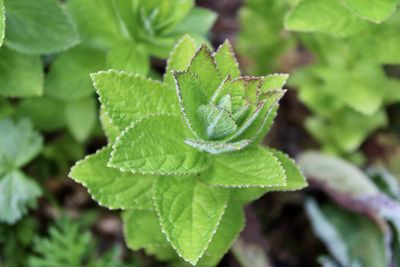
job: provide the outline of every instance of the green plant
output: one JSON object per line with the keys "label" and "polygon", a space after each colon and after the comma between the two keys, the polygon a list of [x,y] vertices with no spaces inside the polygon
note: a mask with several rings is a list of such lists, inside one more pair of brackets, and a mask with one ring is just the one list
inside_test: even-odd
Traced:
{"label": "green plant", "polygon": [[34,267],[52,267],[56,266],[63,267],[79,266],[98,267],[102,267],[113,266],[118,267],[139,266],[136,264],[126,264],[121,261],[121,251],[116,247],[111,250],[101,257],[97,259],[96,245],[90,232],[83,229],[81,224],[68,218],[64,218],[59,220],[49,228],[48,238],[36,236],[34,240],[34,253],[28,258],[29,266]]}
{"label": "green plant", "polygon": [[306,186],[306,182],[294,162],[283,153],[258,145],[271,125],[276,114],[277,102],[283,95],[282,87],[288,75],[278,74],[262,77],[240,77],[240,72],[230,44],[226,41],[214,54],[204,45],[197,49],[194,41],[186,36],[177,43],[169,58],[163,83],[146,78],[138,74],[114,71],[99,72],[92,75],[105,116],[103,127],[109,135],[109,145],[76,164],[71,170],[70,177],[86,186],[94,199],[107,208],[126,210],[123,215],[126,242],[131,249],[145,249],[150,253],[166,259],[171,246],[179,256],[194,265],[205,266],[214,266],[226,252],[241,230],[244,222],[242,206],[270,191],[297,190]]}
{"label": "green plant", "polygon": [[33,128],[29,120],[21,120],[15,123],[8,119],[5,119],[0,122],[0,212],[0,222],[4,222],[10,224],[14,223],[27,213],[28,208],[34,206],[37,198],[41,195],[41,190],[38,184],[31,178],[27,177],[21,169],[24,166],[34,159],[42,149],[42,138]]}

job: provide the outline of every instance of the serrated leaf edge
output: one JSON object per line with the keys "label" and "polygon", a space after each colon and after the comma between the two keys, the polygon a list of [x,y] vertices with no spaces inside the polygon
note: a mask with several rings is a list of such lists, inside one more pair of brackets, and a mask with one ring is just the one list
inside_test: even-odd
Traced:
{"label": "serrated leaf edge", "polygon": [[[180,258],[194,266],[195,266],[201,257],[202,257],[209,246],[217,231],[220,225],[221,220],[223,216],[225,213],[227,206],[229,202],[230,195],[230,191],[228,191],[228,198],[226,203],[225,203],[223,211],[219,219],[215,228],[212,233],[209,240],[207,242],[206,247],[202,250],[200,254],[193,262],[187,259],[181,255],[181,254],[172,242],[171,242],[169,237],[167,233],[165,232],[163,223],[162,222],[160,212],[158,207],[156,203],[157,203],[156,198],[156,191],[155,189],[160,178],[158,178],[154,184],[153,189],[153,200],[155,208],[159,221],[162,233],[165,235],[168,242],[177,253],[178,254]],[[199,182],[203,182],[201,181],[196,181]],[[207,186],[209,186],[208,183]]]}

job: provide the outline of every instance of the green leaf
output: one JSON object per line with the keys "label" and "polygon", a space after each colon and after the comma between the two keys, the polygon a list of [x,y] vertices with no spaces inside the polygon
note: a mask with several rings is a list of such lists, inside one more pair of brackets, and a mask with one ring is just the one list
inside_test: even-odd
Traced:
{"label": "green leaf", "polygon": [[287,74],[270,74],[272,75],[268,75],[264,78],[263,83],[260,89],[261,92],[264,93],[275,90],[280,89],[282,89],[286,83],[289,77],[289,75]]}
{"label": "green leaf", "polygon": [[214,59],[217,65],[217,67],[222,77],[225,77],[229,75],[232,78],[236,78],[240,76],[240,72],[239,65],[236,58],[232,47],[229,41],[227,39],[218,49],[215,53],[214,55]]}
{"label": "green leaf", "polygon": [[129,248],[135,250],[152,247],[163,247],[168,244],[165,236],[162,232],[160,223],[156,211],[140,210],[127,210],[129,211],[124,211],[122,216],[123,220],[124,230],[124,234],[126,242]]}
{"label": "green leaf", "polygon": [[180,39],[174,47],[170,54],[169,59],[168,57],[166,69],[164,76],[164,83],[171,86],[175,87],[175,83],[172,71],[182,71],[186,70],[190,63],[196,51],[196,45],[193,39],[190,36],[186,35]]}
{"label": "green leaf", "polygon": [[367,2],[360,0],[345,0],[345,2],[349,8],[351,10],[355,13],[360,17],[371,21],[376,23],[380,23],[382,22],[395,12],[396,8],[400,1],[397,0],[371,0]]}
{"label": "green leaf", "polygon": [[150,67],[150,60],[145,48],[138,44],[132,42],[126,41],[113,46],[107,54],[107,67],[112,69],[126,71],[132,73],[136,73],[144,75],[148,74]]}
{"label": "green leaf", "polygon": [[187,72],[176,72],[174,74],[176,83],[176,87],[181,111],[188,127],[195,136],[200,138],[205,136],[202,123],[198,113],[198,108],[202,105],[207,104],[207,99],[205,93],[202,89],[200,81],[197,75]]}
{"label": "green leaf", "polygon": [[45,97],[33,97],[21,100],[18,104],[15,114],[17,118],[29,118],[33,123],[36,128],[43,131],[52,131],[57,130],[64,127],[66,123],[65,118],[65,103],[59,100],[51,98]]}
{"label": "green leaf", "polygon": [[213,156],[213,164],[211,169],[205,173],[203,179],[212,186],[233,187],[265,187],[286,186],[286,178],[285,173],[278,159],[269,151],[262,147],[253,147],[244,150]]}
{"label": "green leaf", "polygon": [[92,95],[94,91],[91,79],[90,78],[90,73],[101,70],[101,69],[105,68],[105,58],[104,53],[93,49],[78,46],[63,53],[54,60],[45,81],[45,95],[62,100],[68,101],[81,99]]}
{"label": "green leaf", "polygon": [[16,123],[14,123],[8,119],[0,121],[0,175],[1,173],[1,169],[5,167],[6,170],[19,168],[30,162],[41,150],[43,141],[41,136],[34,130],[30,121],[26,119],[22,119]]}
{"label": "green leaf", "polygon": [[65,50],[75,45],[79,42],[79,36],[72,20],[61,6],[59,2],[55,0],[37,0],[33,1],[25,0],[5,0],[6,15],[7,19],[6,36],[5,42],[7,46],[21,52],[31,54],[46,54],[58,52]]}
{"label": "green leaf", "polygon": [[[28,210],[28,206],[35,204],[35,200],[41,195],[41,191],[37,183],[26,177],[21,171],[14,170],[1,175],[0,176],[0,222],[4,222],[9,224],[13,224],[26,214]],[[4,136],[3,134],[0,136]]]}
{"label": "green leaf", "polygon": [[203,125],[203,130],[206,134],[207,138],[213,140],[222,138],[228,135],[233,133],[237,130],[237,126],[234,119],[232,117],[227,111],[221,108],[210,105],[203,105],[198,108],[198,113]]}
{"label": "green leaf", "polygon": [[114,125],[112,123],[106,112],[105,113],[104,109],[100,109],[100,120],[102,128],[106,136],[109,143],[110,144],[114,143],[116,139],[120,134],[120,132],[118,128]]}
{"label": "green leaf", "polygon": [[201,86],[202,90],[206,100],[209,101],[220,84],[225,77],[221,77],[217,69],[216,65],[209,49],[206,45],[202,45],[196,52],[193,58],[191,63],[186,71],[196,74],[199,79]]}
{"label": "green leaf", "polygon": [[2,46],[5,35],[5,11],[4,4],[3,0],[0,0],[0,47]]}
{"label": "green leaf", "polygon": [[0,48],[0,95],[10,97],[16,97],[37,96],[42,94],[43,88],[43,68],[41,60],[39,56],[28,55],[17,52],[4,47]]}
{"label": "green leaf", "polygon": [[190,12],[172,31],[177,32],[188,33],[192,35],[196,35],[205,36],[213,26],[217,18],[217,14],[214,12],[212,10],[198,7],[193,7]]}
{"label": "green leaf", "polygon": [[311,32],[317,32],[328,33],[338,37],[342,37],[360,33],[368,28],[368,22],[356,16],[351,11],[350,12],[342,1],[332,0],[326,0],[322,1],[318,0],[302,0],[288,15],[285,20],[285,28],[289,30]]}
{"label": "green leaf", "polygon": [[245,219],[242,207],[238,202],[234,201],[229,201],[228,205],[223,216],[216,232],[213,238],[203,256],[199,261],[198,266],[216,266],[218,263],[227,252],[239,235],[239,234],[243,229],[245,225]]}
{"label": "green leaf", "polygon": [[265,194],[269,192],[278,191],[291,191],[300,190],[307,186],[308,184],[305,178],[299,168],[292,159],[285,154],[281,152],[274,149],[268,149],[276,158],[280,163],[284,171],[286,178],[286,185],[281,186],[277,186],[266,188],[244,188],[236,189],[236,193],[233,193],[234,197],[243,203],[247,203],[255,200],[259,198]]}
{"label": "green leaf", "polygon": [[[71,0],[67,2],[67,7],[78,27],[81,38],[83,44],[95,48],[108,49],[118,43],[127,39],[130,39],[130,35],[126,36],[122,30],[124,29],[119,16],[117,14],[115,5],[116,1],[102,0],[87,0],[83,1],[77,0]],[[120,1],[125,3],[127,1]]]}
{"label": "green leaf", "polygon": [[203,183],[197,180],[197,176],[188,176],[176,177],[160,177],[155,184],[154,195],[155,199],[156,209],[160,219],[162,229],[168,240],[181,257],[192,264],[195,265],[200,257],[204,254],[212,239],[223,216],[228,199],[228,191],[225,189],[210,187]]}
{"label": "green leaf", "polygon": [[154,115],[146,118],[135,123],[120,135],[114,146],[109,164],[110,166],[135,173],[163,175],[171,175],[194,174],[200,172],[208,167],[208,162],[204,154],[185,144],[183,141],[185,137],[185,130],[183,121],[179,117],[168,115]]}
{"label": "green leaf", "polygon": [[151,114],[160,113],[168,113],[175,114],[179,111],[176,95],[174,91],[157,81],[151,80],[143,76],[137,74],[135,75],[123,72],[109,70],[92,74],[93,81],[99,95],[102,106],[114,125],[118,127],[121,131],[128,127],[134,122],[143,118]]}
{"label": "green leaf", "polygon": [[185,143],[197,149],[213,154],[225,153],[243,149],[245,147],[250,144],[251,140],[242,140],[237,142],[225,143],[218,141],[207,141],[191,139],[187,139],[186,138]]}
{"label": "green leaf", "polygon": [[97,120],[97,102],[91,97],[89,97],[78,101],[70,102],[66,103],[65,115],[66,117],[66,123],[69,130],[76,140],[83,142],[88,139],[94,127]]}
{"label": "green leaf", "polygon": [[80,161],[73,166],[69,175],[71,178],[87,187],[90,194],[99,204],[110,209],[154,209],[152,198],[152,187],[155,180],[155,176],[148,176],[137,174],[133,174],[129,172],[122,172],[117,169],[107,167],[107,163],[111,152],[111,147],[106,147]]}

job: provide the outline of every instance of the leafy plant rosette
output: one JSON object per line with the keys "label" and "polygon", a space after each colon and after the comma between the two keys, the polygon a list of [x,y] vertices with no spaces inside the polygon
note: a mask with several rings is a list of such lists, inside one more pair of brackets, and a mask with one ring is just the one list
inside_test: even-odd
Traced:
{"label": "leafy plant rosette", "polygon": [[283,74],[276,74],[263,77],[240,77],[240,71],[230,44],[226,42],[213,54],[205,44],[197,49],[194,41],[186,35],[176,44],[169,58],[163,83],[149,79],[140,75],[110,70],[91,74],[103,109],[103,126],[109,139],[109,145],[79,162],[72,169],[70,175],[74,180],[86,186],[94,199],[107,208],[124,210],[123,216],[125,237],[129,247],[135,250],[143,249],[163,260],[173,259],[177,255],[193,265],[204,266],[214,266],[227,251],[244,226],[243,206],[267,192],[299,190],[308,184],[292,159],[281,152],[259,145],[275,118],[279,100],[285,92],[282,88],[288,76]]}

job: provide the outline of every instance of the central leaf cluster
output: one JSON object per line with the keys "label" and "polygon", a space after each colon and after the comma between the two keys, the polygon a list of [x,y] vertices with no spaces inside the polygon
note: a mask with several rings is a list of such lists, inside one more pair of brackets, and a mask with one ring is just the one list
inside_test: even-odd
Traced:
{"label": "central leaf cluster", "polygon": [[264,77],[240,77],[239,67],[229,42],[225,42],[215,53],[205,45],[197,49],[195,42],[187,36],[178,41],[169,58],[163,82],[152,80],[140,75],[109,70],[91,75],[102,106],[102,123],[110,144],[105,148],[79,162],[72,168],[70,176],[87,187],[90,193],[100,204],[112,209],[123,209],[124,230],[128,246],[133,249],[144,249],[149,253],[161,257],[169,250],[171,257],[182,258],[192,264],[204,267],[215,266],[237,237],[244,225],[243,205],[270,191],[295,190],[303,188],[307,183],[292,159],[283,153],[260,145],[262,139],[268,131],[276,114],[278,103],[284,92],[282,88],[288,76],[281,73]]}
{"label": "central leaf cluster", "polygon": [[284,90],[280,89],[287,77],[286,75],[278,75],[271,77],[240,77],[240,72],[229,43],[225,42],[213,55],[205,44],[198,49],[186,70],[174,72],[174,76],[181,110],[188,127],[191,131],[192,137],[185,140],[187,144],[210,153],[219,153],[242,149],[250,144],[261,133],[269,118],[274,116],[274,109],[279,99],[283,96]]}

